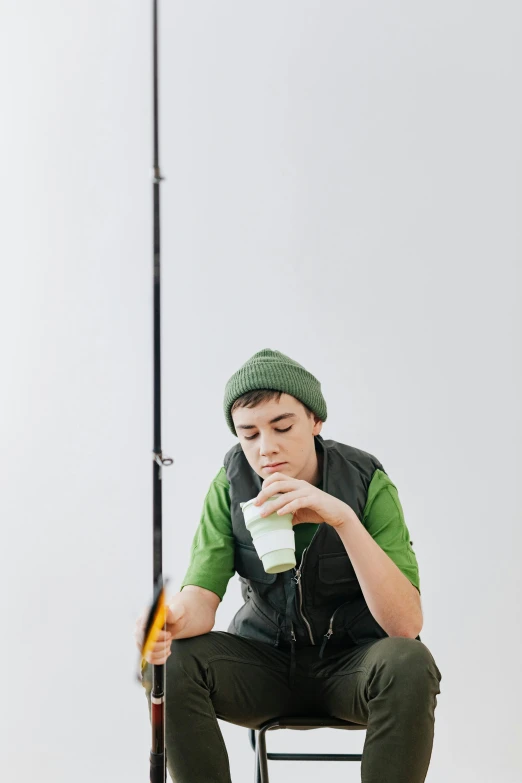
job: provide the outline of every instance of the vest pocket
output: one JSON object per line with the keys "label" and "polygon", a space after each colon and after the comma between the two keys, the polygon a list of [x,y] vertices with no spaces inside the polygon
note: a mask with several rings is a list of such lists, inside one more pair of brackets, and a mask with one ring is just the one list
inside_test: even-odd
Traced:
{"label": "vest pocket", "polygon": [[319,565],[318,572],[320,581],[328,585],[347,583],[353,582],[358,585],[358,581],[354,570],[350,560],[346,553],[331,553],[319,555]]}
{"label": "vest pocket", "polygon": [[336,608],[330,619],[328,628],[323,638],[319,657],[322,658],[326,646],[332,638],[331,644],[341,643],[346,644],[347,638],[355,645],[361,645],[367,642],[375,641],[387,635],[374,619],[363,598],[363,606],[358,602],[349,601]]}
{"label": "vest pocket", "polygon": [[252,594],[251,599],[251,606],[253,611],[264,621],[268,622],[277,632],[279,634],[280,630],[279,619],[279,615],[270,606],[267,610],[272,611],[273,616],[271,617],[261,608],[257,602],[255,594]]}
{"label": "vest pocket", "polygon": [[363,609],[352,618],[346,628],[346,632],[353,640],[355,644],[360,645],[389,636],[377,622],[366,605]]}
{"label": "vest pocket", "polygon": [[234,567],[237,573],[241,576],[249,580],[256,581],[265,584],[273,584],[276,580],[278,574],[269,574],[265,572],[261,559],[258,556],[254,546],[248,546],[235,541]]}
{"label": "vest pocket", "polygon": [[252,640],[266,643],[278,647],[281,631],[275,620],[278,618],[276,612],[273,619],[263,612],[251,597],[236,613],[228,629],[229,633],[234,633],[238,635]]}

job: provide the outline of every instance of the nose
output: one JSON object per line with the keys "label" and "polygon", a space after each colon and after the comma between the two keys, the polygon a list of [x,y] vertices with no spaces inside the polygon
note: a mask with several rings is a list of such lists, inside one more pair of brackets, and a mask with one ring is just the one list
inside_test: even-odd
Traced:
{"label": "nose", "polygon": [[278,455],[278,448],[273,436],[260,434],[259,443],[259,454],[261,458],[268,459],[272,461],[278,461],[274,458]]}

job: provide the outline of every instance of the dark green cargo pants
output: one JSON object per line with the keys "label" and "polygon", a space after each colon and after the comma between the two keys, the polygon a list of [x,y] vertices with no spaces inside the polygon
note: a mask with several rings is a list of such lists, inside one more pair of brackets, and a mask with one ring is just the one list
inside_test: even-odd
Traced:
{"label": "dark green cargo pants", "polygon": [[[362,765],[362,783],[422,783],[425,779],[432,751],[435,709],[441,675],[428,648],[418,640],[398,637],[384,638],[356,648],[344,649],[327,646],[324,658],[319,660],[317,646],[297,650],[295,678],[292,687],[289,682],[290,652],[223,632],[212,632],[201,636],[175,641],[166,668],[166,742],[168,770],[174,783],[231,783],[228,756],[217,718],[253,729],[272,718],[285,715],[331,716],[367,726]],[[143,679],[150,710],[151,666],[146,666]]]}

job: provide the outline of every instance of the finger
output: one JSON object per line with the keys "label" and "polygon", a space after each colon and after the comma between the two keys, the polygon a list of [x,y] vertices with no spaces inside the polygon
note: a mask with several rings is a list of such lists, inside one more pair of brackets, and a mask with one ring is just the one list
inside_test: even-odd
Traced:
{"label": "finger", "polygon": [[[295,483],[291,481],[282,481],[274,484],[267,490],[262,490],[255,502],[254,505],[259,506],[265,504],[273,495],[278,493],[283,494],[288,494],[297,490]],[[270,502],[277,503],[282,502],[285,498],[280,498]]]}
{"label": "finger", "polygon": [[282,511],[283,508],[287,508],[290,503],[296,498],[298,497],[296,489],[294,491],[285,493],[285,495],[273,501],[267,502],[261,507],[260,516],[264,517],[276,512],[281,513],[288,513]]}
{"label": "finger", "polygon": [[[172,633],[168,630],[160,630],[155,632],[154,637],[154,641],[160,641],[164,642],[172,640]],[[145,628],[141,628],[136,630],[135,634],[136,638],[141,637],[143,640],[144,632]]]}
{"label": "finger", "polygon": [[279,472],[275,472],[277,473],[270,474],[267,478],[263,480],[262,484],[262,488],[268,486],[279,479],[282,474]]}
{"label": "finger", "polygon": [[172,643],[172,638],[170,639],[158,640],[154,640],[151,646],[151,649],[169,649]]}
{"label": "finger", "polygon": [[294,513],[299,510],[307,507],[307,499],[300,497],[295,497],[278,509],[277,512],[280,516],[287,513]]}
{"label": "finger", "polygon": [[169,655],[172,651],[170,647],[154,647],[147,651],[147,658],[164,658]]}
{"label": "finger", "polygon": [[147,655],[159,656],[163,656],[167,655],[170,651],[170,646],[164,646],[166,645],[158,646],[160,645],[152,647],[148,652]]}
{"label": "finger", "polygon": [[[135,633],[141,633],[143,634],[146,624],[146,618],[144,617],[139,617],[135,624]],[[162,638],[159,636],[162,634],[168,633],[161,629],[157,632],[158,634],[158,638]]]}
{"label": "finger", "polygon": [[267,497],[276,493],[281,486],[286,485],[291,487],[295,487],[297,480],[281,474],[273,474],[270,478],[264,481],[260,492],[258,495],[258,499],[261,495]]}
{"label": "finger", "polygon": [[271,476],[263,482],[261,492],[267,497],[279,491],[278,488],[282,482],[289,482],[293,485],[296,480],[287,476],[283,474],[276,473]]}
{"label": "finger", "polygon": [[145,659],[148,663],[155,665],[161,665],[166,662],[166,661],[171,654],[171,651],[168,652],[161,655],[155,654],[152,652],[148,653]]}
{"label": "finger", "polygon": [[[166,640],[172,637],[172,634],[167,630],[159,629],[161,630],[156,631],[155,638],[157,640],[162,640],[160,641]],[[139,625],[137,623],[134,632],[136,636],[142,636],[145,632],[145,624]]]}
{"label": "finger", "polygon": [[[167,631],[159,630],[153,639],[147,639],[147,654],[153,651],[169,649],[172,642],[172,634]],[[145,642],[144,628],[142,628],[139,632],[137,631],[135,635],[136,645],[139,651],[143,653]],[[146,656],[144,660],[148,660]]]}
{"label": "finger", "polygon": [[155,636],[155,642],[164,642],[171,641],[172,639],[172,634],[167,630],[159,630]]}
{"label": "finger", "polygon": [[292,522],[294,524],[307,523],[320,523],[324,521],[322,516],[309,507],[305,499],[298,498],[297,500],[281,509],[277,512],[280,516],[286,513],[293,513]]}
{"label": "finger", "polygon": [[[266,478],[263,483],[263,486],[269,485],[269,484],[281,479],[289,479],[290,477],[286,474],[280,471],[277,471]],[[295,480],[297,479],[292,479]]]}
{"label": "finger", "polygon": [[[171,645],[172,641],[153,643],[147,652],[148,653],[152,653],[156,654],[164,652],[170,650]],[[137,645],[140,650],[144,649],[143,648],[143,644],[142,640],[137,640]]]}
{"label": "finger", "polygon": [[170,645],[155,645],[151,650],[150,652],[155,655],[164,655],[171,651],[170,650]]}

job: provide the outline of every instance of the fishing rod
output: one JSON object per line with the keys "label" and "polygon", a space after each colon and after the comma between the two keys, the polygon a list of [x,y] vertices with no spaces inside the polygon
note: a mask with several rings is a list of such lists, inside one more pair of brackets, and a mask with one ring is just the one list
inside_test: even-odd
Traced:
{"label": "fishing rod", "polygon": [[[159,162],[159,118],[158,79],[158,0],[153,0],[153,191],[153,324],[154,366],[153,370],[154,384],[153,398],[154,402],[153,423],[153,602],[144,636],[144,646],[154,640],[154,631],[165,626],[166,609],[165,600],[165,584],[163,578],[162,534],[162,468],[173,464],[173,460],[163,455],[161,445],[161,326],[160,315],[161,311],[160,288],[160,186],[162,179]],[[165,714],[165,664],[152,666],[151,714],[152,742],[150,754],[150,783],[166,783]]]}

